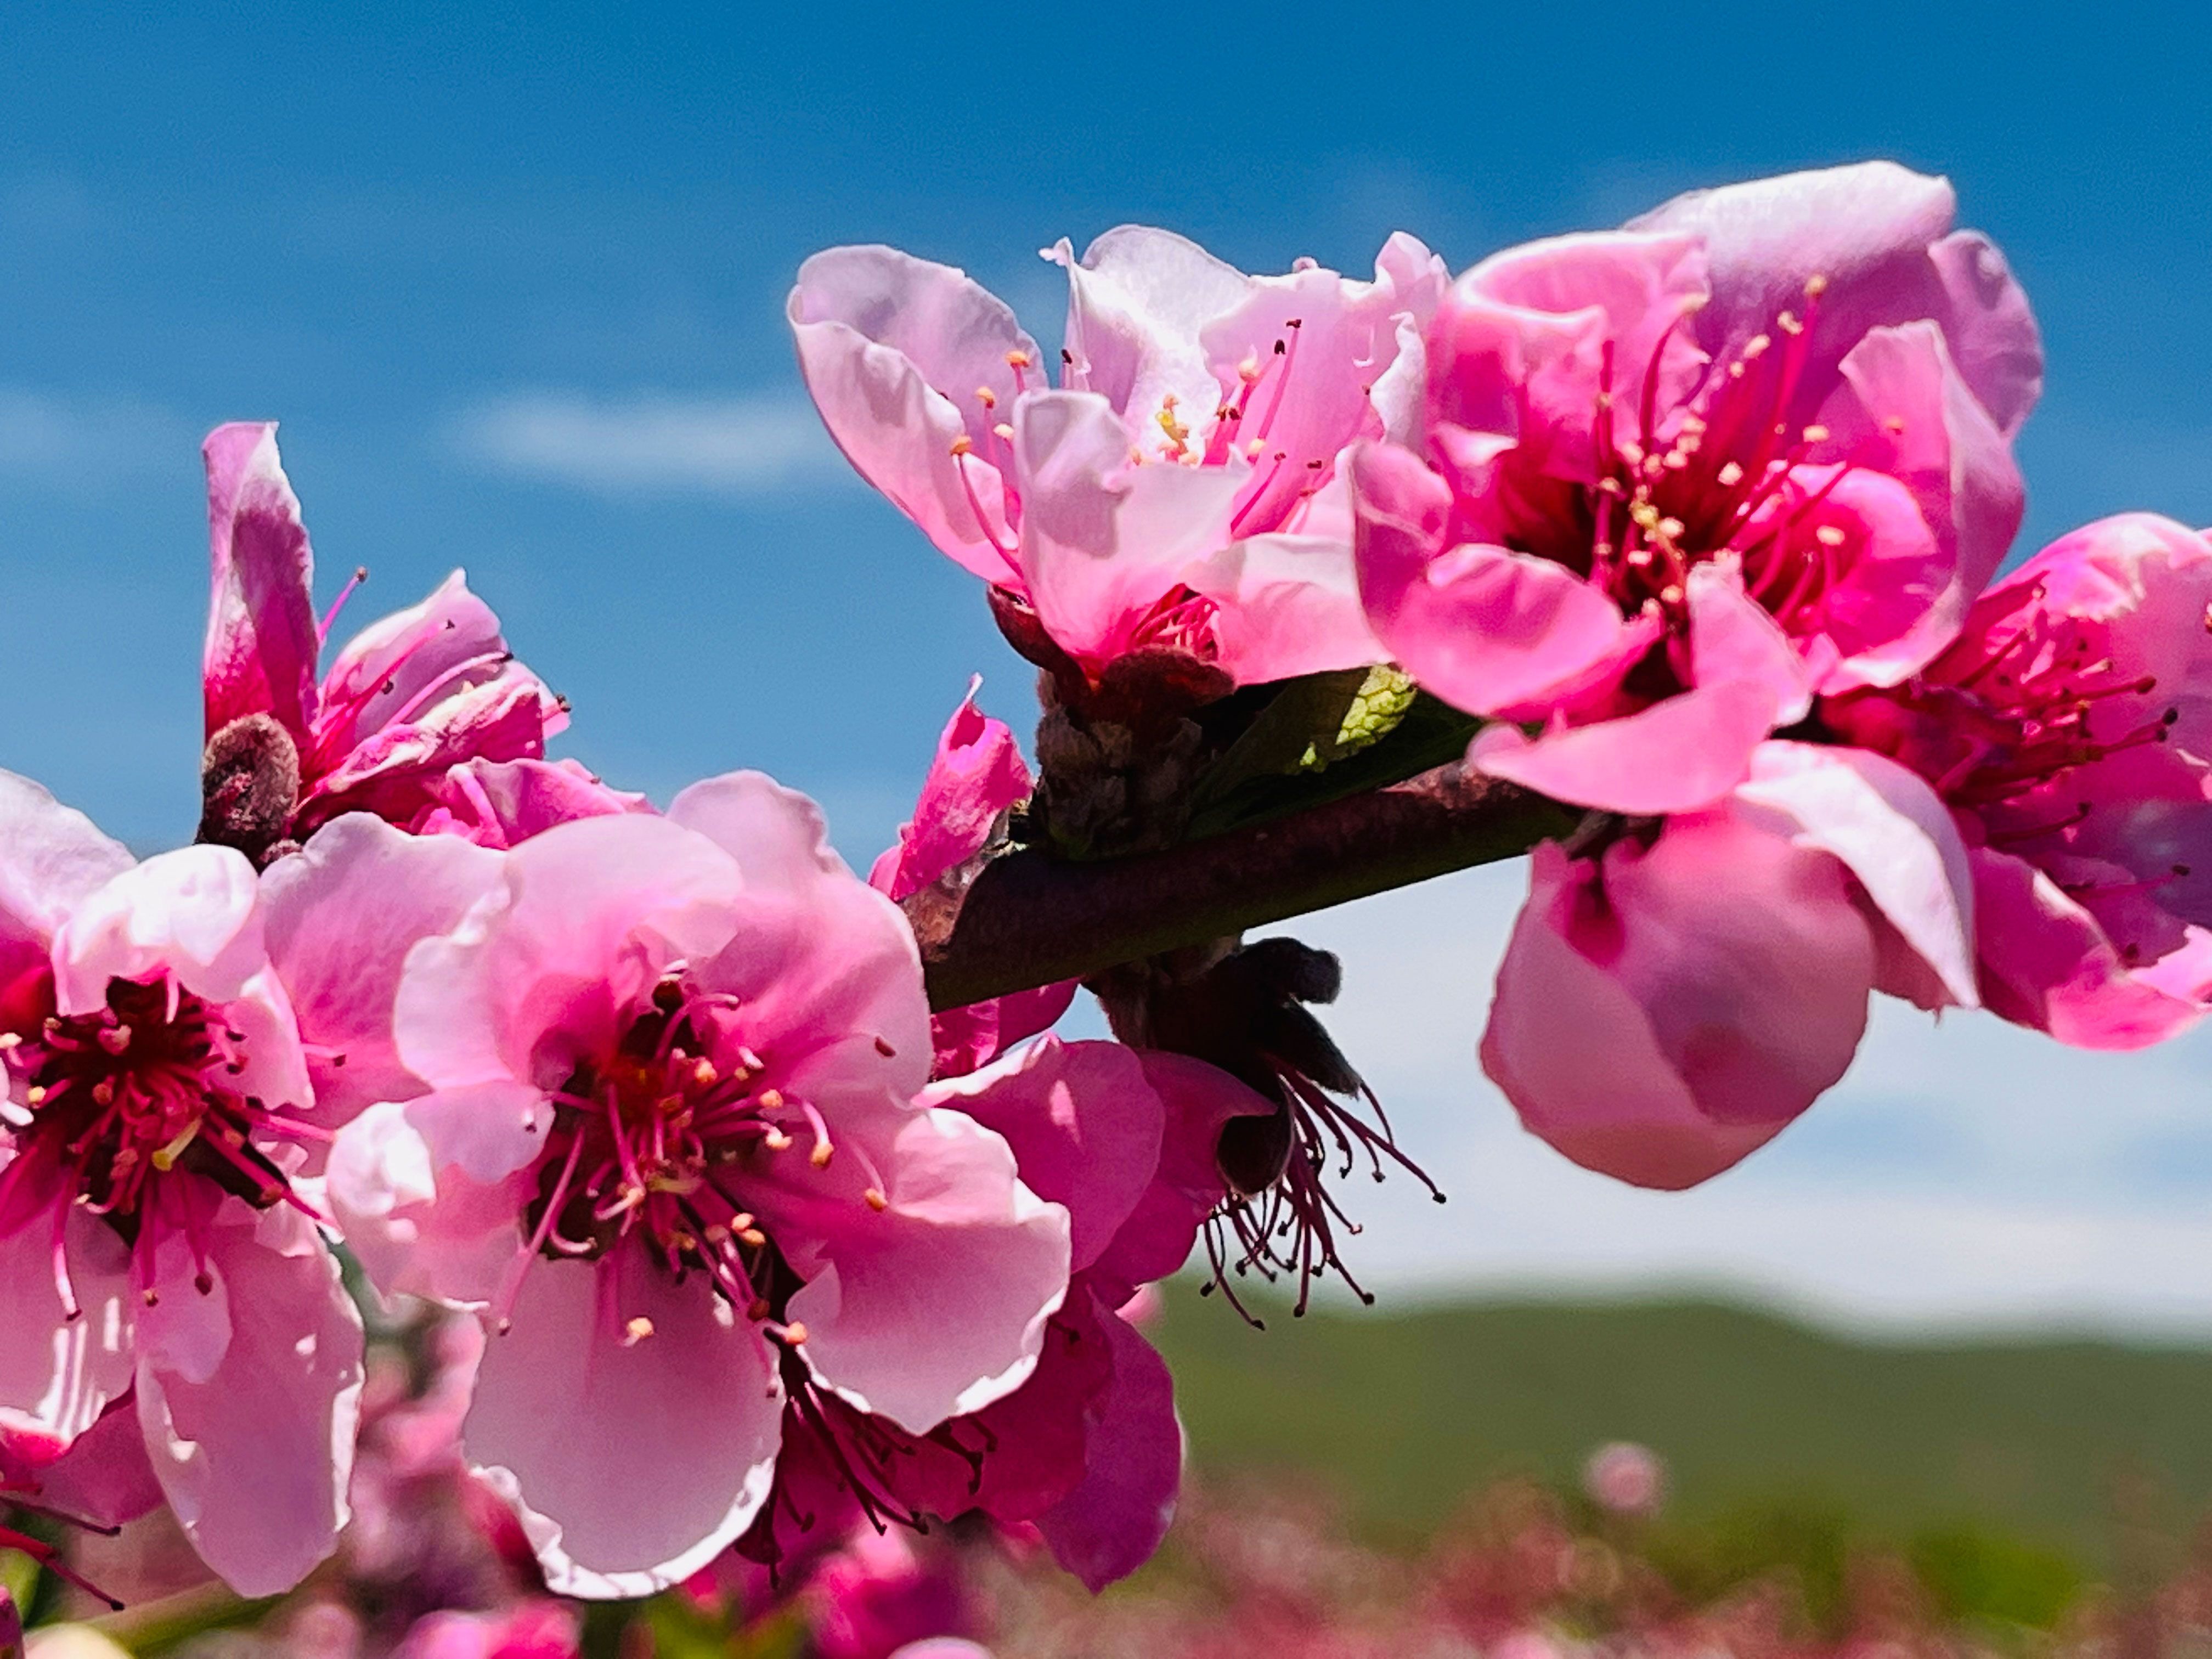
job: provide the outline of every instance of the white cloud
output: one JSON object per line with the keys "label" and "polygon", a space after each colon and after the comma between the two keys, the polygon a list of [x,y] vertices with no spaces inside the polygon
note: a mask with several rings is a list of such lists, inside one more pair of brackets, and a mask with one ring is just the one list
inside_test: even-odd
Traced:
{"label": "white cloud", "polygon": [[198,431],[184,416],[142,398],[125,394],[58,393],[20,386],[0,386],[0,480],[73,493],[111,484],[118,476],[197,472]]}
{"label": "white cloud", "polygon": [[1478,1288],[1609,1291],[1691,1285],[1733,1286],[1861,1326],[2063,1325],[2204,1334],[2212,1322],[2212,1030],[2137,1054],[2084,1054],[1978,1014],[1935,1024],[1899,1004],[1882,1002],[1853,1072],[1797,1126],[1734,1171],[1687,1194],[1642,1193],[1580,1170],[1522,1132],[1474,1056],[1493,971],[1525,877],[1517,863],[1474,872],[1304,919],[1282,929],[1343,956],[1346,989],[1328,1023],[1382,1097],[1405,1145],[1450,1195],[1441,1207],[1401,1175],[1378,1188],[1355,1179],[1346,1198],[1368,1231],[1351,1244],[1355,1269],[1401,1299]]}
{"label": "white cloud", "polygon": [[524,392],[489,400],[465,412],[455,425],[456,441],[473,460],[491,469],[606,495],[763,495],[835,482],[851,474],[811,409],[803,399],[763,393],[718,398],[652,394],[608,399],[570,392]]}

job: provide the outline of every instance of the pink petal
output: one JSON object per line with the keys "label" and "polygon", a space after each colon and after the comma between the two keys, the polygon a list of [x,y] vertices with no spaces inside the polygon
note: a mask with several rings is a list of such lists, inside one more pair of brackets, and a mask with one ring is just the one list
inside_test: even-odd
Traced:
{"label": "pink petal", "polygon": [[271,715],[296,738],[305,740],[317,710],[316,668],[320,643],[311,596],[313,559],[299,505],[278,459],[275,423],[240,422],[216,428],[202,446],[208,482],[212,590],[204,665],[205,726],[209,736],[240,716],[258,713]]}
{"label": "pink petal", "polygon": [[1952,1004],[1968,1008],[1978,1006],[1974,955],[1973,878],[1967,852],[1948,810],[1918,775],[1881,755],[1850,747],[1769,741],[1754,751],[1749,779],[1735,792],[1738,801],[1780,813],[1796,844],[1828,852],[1852,872],[1885,918],[1936,974]]}
{"label": "pink petal", "polygon": [[169,975],[185,990],[218,1004],[234,999],[267,960],[255,873],[243,855],[228,848],[203,845],[161,854],[121,872],[77,904],[53,941],[56,994],[59,1012],[67,1017],[103,1007],[112,978],[149,983]]}
{"label": "pink petal", "polygon": [[963,864],[987,845],[1001,814],[1029,796],[1031,779],[1011,730],[1002,722],[982,715],[974,703],[980,675],[940,735],[934,759],[922,785],[913,817],[899,830],[898,844],[877,860],[869,883],[895,901],[902,901]]}
{"label": "pink petal", "polygon": [[[915,522],[940,550],[988,581],[1019,580],[1001,549],[1013,548],[1000,474],[1006,449],[991,428],[1008,418],[1021,386],[1044,383],[1038,367],[1018,379],[1007,355],[1020,352],[1033,367],[1042,362],[1037,347],[1004,305],[959,271],[878,246],[829,249],[803,264],[787,308],[808,388],[831,435],[861,476]],[[963,438],[972,448],[966,459],[955,457],[954,444]]]}
{"label": "pink petal", "polygon": [[149,1362],[139,1370],[138,1412],[168,1504],[203,1559],[241,1595],[258,1596],[289,1590],[331,1553],[349,1515],[347,1499],[362,1376],[362,1324],[339,1280],[338,1268],[311,1221],[284,1205],[256,1214],[235,1200],[226,1200],[226,1211],[209,1237],[210,1266],[228,1285],[232,1332],[222,1363],[205,1382],[194,1382]]}
{"label": "pink petal", "polygon": [[[464,1432],[465,1452],[481,1476],[516,1510],[554,1593],[592,1598],[642,1596],[682,1582],[744,1532],[767,1498],[775,1469],[783,1396],[769,1344],[697,1278],[678,1284],[637,1249],[623,1246],[596,1263],[539,1262],[523,1283],[509,1331],[488,1343]],[[651,1334],[635,1337],[635,1320],[647,1321]]]}
{"label": "pink petal", "polygon": [[164,1501],[162,1491],[150,1463],[133,1399],[127,1395],[112,1405],[54,1462],[40,1468],[36,1475],[36,1496],[40,1506],[69,1519],[100,1527],[120,1526],[149,1513]]}
{"label": "pink petal", "polygon": [[1692,1186],[1729,1167],[1772,1137],[1844,1073],[1863,1029],[1875,965],[1873,941],[1833,860],[1715,814],[1670,821],[1650,850],[1626,840],[1607,849],[1601,871],[1546,843],[1534,855],[1531,894],[1507,950],[1482,1048],[1483,1067],[1511,1099],[1527,1127],[1578,1164],[1638,1185],[1672,1189]]}
{"label": "pink petal", "polygon": [[1961,375],[2007,440],[2015,437],[2042,391],[2044,359],[2039,331],[2023,290],[1995,245],[1980,233],[1960,231],[1936,241],[1928,251],[1947,302],[1936,314]]}
{"label": "pink petal", "polygon": [[1066,269],[1071,283],[1065,345],[1073,360],[1064,375],[1066,386],[1100,394],[1137,429],[1172,395],[1183,410],[1210,415],[1221,393],[1200,338],[1206,326],[1243,302],[1253,281],[1183,237],[1154,228],[1124,224],[1092,240],[1079,264],[1065,239],[1045,255]]}
{"label": "pink petal", "polygon": [[2203,1011],[2198,1003],[2172,995],[2132,975],[2097,921],[2046,875],[2021,860],[1987,848],[1971,852],[1979,925],[1984,1006],[2007,1020],[2045,1030],[2061,1042],[2091,1049],[2133,1049],[2164,1041],[2192,1025]]}
{"label": "pink petal", "polygon": [[907,1100],[927,1081],[931,1049],[927,1002],[912,930],[895,904],[854,878],[830,846],[822,815],[811,801],[757,773],[738,773],[692,786],[671,803],[669,816],[725,850],[741,871],[743,887],[718,952],[697,951],[691,959],[701,985],[742,998],[751,1028],[771,1039],[755,1042],[769,1059],[769,1083],[825,1107],[843,1091],[856,1091],[864,1100],[885,1091]]}
{"label": "pink petal", "polygon": [[424,1086],[400,1061],[392,1030],[394,1001],[409,950],[419,940],[454,929],[471,906],[501,887],[501,865],[497,854],[453,837],[409,836],[367,814],[347,814],[317,832],[300,854],[279,860],[261,878],[264,933],[271,962],[289,997],[301,1036],[318,1052],[310,1066],[319,1116],[333,1128],[374,1101],[406,1099]]}
{"label": "pink petal", "polygon": [[46,960],[53,934],[86,896],[134,864],[129,850],[100,833],[82,812],[61,805],[41,785],[0,770],[0,842],[7,854],[0,862],[0,970],[9,981],[32,963]]}
{"label": "pink petal", "polygon": [[1154,1555],[1173,1518],[1181,1481],[1183,1435],[1174,1409],[1172,1378],[1164,1360],[1144,1338],[1118,1317],[1103,1313],[1098,1321],[1113,1357],[1113,1384],[1097,1409],[1086,1449],[1087,1465],[1081,1484],[1037,1522],[1059,1564],[1095,1592],[1134,1571]]}
{"label": "pink petal", "polygon": [[1762,687],[1774,706],[1772,724],[1784,726],[1802,719],[1810,708],[1811,696],[1806,666],[1790,639],[1765,609],[1746,594],[1741,574],[1732,562],[1700,564],[1691,571],[1687,588],[1692,648],[1692,683],[1700,688],[1733,682]]}
{"label": "pink petal", "polygon": [[1277,1106],[1227,1073],[1194,1058],[1159,1050],[1140,1050],[1137,1053],[1148,1082],[1162,1100],[1164,1114],[1159,1161],[1155,1178],[1106,1251],[1099,1256],[1085,1277],[1109,1304],[1125,1301],[1143,1284],[1169,1277],[1184,1266],[1204,1221],[1225,1196],[1217,1155],[1223,1129],[1233,1116],[1270,1115]]}
{"label": "pink petal", "polygon": [[1188,586],[1218,606],[1213,624],[1218,665],[1241,684],[1258,684],[1378,663],[1389,655],[1370,629],[1361,603],[1356,568],[1350,543],[1315,535],[1250,536],[1216,550],[1188,574]]}
{"label": "pink petal", "polygon": [[532,1190],[511,1176],[528,1168],[543,1147],[550,1107],[521,1085],[483,1085],[407,1102],[379,1103],[362,1111],[339,1132],[330,1155],[326,1186],[331,1208],[350,1249],[374,1284],[386,1293],[416,1295],[459,1306],[487,1307],[506,1289],[521,1263],[523,1213]]}
{"label": "pink petal", "polygon": [[[1641,389],[1656,359],[1656,407],[1670,410],[1689,393],[1705,361],[1680,323],[1705,301],[1708,289],[1705,251],[1693,237],[1595,232],[1532,242],[1492,255],[1458,278],[1440,309],[1431,342],[1431,419],[1516,437],[1554,477],[1594,479],[1590,415],[1605,385],[1604,362],[1609,347],[1618,383]],[[1637,405],[1623,398],[1616,411],[1623,435],[1636,436]]]}
{"label": "pink petal", "polygon": [[1468,545],[1446,550],[1443,541],[1452,500],[1449,487],[1408,452],[1370,444],[1355,449],[1351,464],[1357,520],[1358,579],[1370,623],[1393,657],[1426,690],[1469,713],[1490,714],[1532,707],[1612,667],[1625,668],[1649,641],[1649,630],[1625,622],[1611,599],[1562,566],[1498,547]]}
{"label": "pink petal", "polygon": [[[141,1303],[130,1285],[128,1249],[108,1224],[70,1202],[70,1190],[51,1178],[46,1186],[47,1205],[28,1224],[0,1237],[0,1434],[34,1436],[62,1446],[89,1431],[106,1408],[131,1389],[134,1366],[134,1322]],[[66,1266],[74,1300],[82,1315],[72,1320],[58,1290],[53,1247],[57,1219],[65,1227]],[[0,1183],[8,1181],[10,1166],[0,1164]],[[54,1206],[66,1205],[64,1220]]]}
{"label": "pink petal", "polygon": [[887,1206],[878,1212],[854,1190],[862,1172],[823,1171],[828,1181],[777,1190],[764,1182],[754,1206],[807,1284],[790,1299],[790,1316],[810,1333],[803,1353],[817,1377],[859,1409],[882,1415],[917,1435],[1012,1392],[1034,1370],[1048,1318],[1060,1306],[1068,1284],[1070,1223],[1066,1209],[1041,1200],[1020,1182],[1006,1141],[956,1112],[935,1108],[906,1116],[884,1144],[868,1146]]}
{"label": "pink petal", "polygon": [[1728,681],[1674,696],[1630,716],[1553,729],[1532,741],[1511,726],[1492,725],[1478,733],[1469,750],[1469,763],[1480,769],[1563,802],[1640,816],[1688,811],[1717,801],[1745,778],[1753,752],[1774,725],[1776,711],[1772,690],[1755,682]]}
{"label": "pink petal", "polygon": [[526,758],[501,762],[477,758],[453,767],[432,789],[438,805],[426,810],[409,826],[413,834],[458,836],[484,848],[503,850],[556,825],[584,817],[653,811],[644,795],[612,789],[576,761]]}
{"label": "pink petal", "polygon": [[1048,1030],[1069,1010],[1080,983],[1072,980],[932,1014],[933,1077],[954,1078],[975,1072],[1026,1038]]}
{"label": "pink petal", "polygon": [[982,1073],[933,1085],[917,1103],[952,1108],[1005,1138],[1012,1150],[1023,1183],[1038,1196],[1066,1207],[1072,1224],[1072,1268],[1087,1268],[1113,1239],[1156,1178],[1166,1115],[1135,1051],[1107,1041],[1066,1043],[1048,1038]]}

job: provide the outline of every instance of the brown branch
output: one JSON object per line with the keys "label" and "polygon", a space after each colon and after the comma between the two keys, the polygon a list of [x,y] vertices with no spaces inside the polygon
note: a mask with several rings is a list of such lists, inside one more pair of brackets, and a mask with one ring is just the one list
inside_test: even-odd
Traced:
{"label": "brown branch", "polygon": [[909,902],[933,1008],[946,1009],[1070,978],[1085,978],[1114,966],[1522,853],[1543,838],[1570,834],[1578,816],[1565,807],[1454,763],[1380,790],[1328,803],[1288,817],[1158,853],[1097,863],[1056,860],[1033,848],[1007,854],[988,866],[957,901],[933,890]]}

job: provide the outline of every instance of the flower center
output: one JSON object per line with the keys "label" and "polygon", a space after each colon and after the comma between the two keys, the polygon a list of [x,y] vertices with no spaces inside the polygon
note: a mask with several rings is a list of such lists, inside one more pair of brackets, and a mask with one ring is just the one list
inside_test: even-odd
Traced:
{"label": "flower center", "polygon": [[40,1155],[74,1172],[76,1200],[135,1242],[166,1178],[177,1172],[203,1176],[257,1207],[266,1208],[289,1195],[288,1178],[253,1142],[258,1131],[289,1132],[264,1102],[240,1092],[236,1081],[246,1068],[246,1036],[198,997],[182,992],[173,980],[145,984],[112,980],[103,1008],[67,1018],[51,1013],[0,1033],[0,1051],[10,1079],[9,1117],[23,1152],[0,1182]]}
{"label": "flower center", "polygon": [[[769,1062],[737,1037],[738,998],[693,990],[675,973],[662,979],[610,1054],[579,1064],[553,1098],[556,1119],[540,1163],[537,1194],[526,1213],[532,1255],[555,1260],[593,1260],[634,1236],[676,1277],[702,1271],[715,1291],[756,1321],[769,1321],[798,1285],[739,1191],[746,1171],[808,1139],[807,1158],[817,1170],[828,1166],[836,1149],[819,1110],[762,1081]],[[887,1203],[879,1177],[864,1194],[872,1208]],[[803,1341],[804,1331],[793,1325],[784,1340]]]}

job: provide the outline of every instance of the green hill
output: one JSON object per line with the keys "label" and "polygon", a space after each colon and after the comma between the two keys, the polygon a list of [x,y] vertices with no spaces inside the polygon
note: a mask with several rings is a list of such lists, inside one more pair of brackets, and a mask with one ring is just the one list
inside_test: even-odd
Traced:
{"label": "green hill", "polygon": [[2212,1502],[2212,1351],[2085,1340],[1879,1342],[1837,1337],[1772,1314],[1700,1301],[1459,1305],[1397,1313],[1318,1309],[1299,1322],[1271,1307],[1264,1333],[1180,1284],[1155,1334],[1173,1364],[1200,1474],[1297,1473],[1335,1488],[1357,1529],[1381,1541],[1423,1534],[1483,1481],[1511,1474],[1569,1484],[1592,1447],[1610,1438],[1643,1441],[1670,1465],[1670,1521],[1717,1525],[1762,1512],[1830,1515],[1866,1535],[1899,1542],[1945,1528],[1984,1528],[2058,1551],[2094,1572],[2127,1571],[2136,1538],[2180,1539]]}

